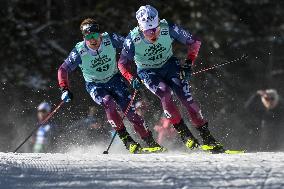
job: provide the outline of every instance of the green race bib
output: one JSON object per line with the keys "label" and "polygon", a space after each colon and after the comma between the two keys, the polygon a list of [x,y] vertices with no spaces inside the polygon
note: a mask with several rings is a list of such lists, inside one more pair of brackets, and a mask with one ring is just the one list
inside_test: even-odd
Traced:
{"label": "green race bib", "polygon": [[158,68],[162,67],[173,54],[172,49],[172,43],[173,41],[170,36],[169,31],[169,27],[167,21],[163,19],[163,20],[160,21],[160,35],[155,43],[151,44],[146,43],[143,39],[140,32],[138,27],[134,28],[131,32],[130,35],[135,47],[135,51],[134,60],[136,64],[138,69],[154,68]]}
{"label": "green race bib", "polygon": [[101,52],[98,54],[94,56],[89,53],[88,49],[85,45],[84,41],[77,43],[76,48],[81,58],[82,62],[83,63],[78,66],[80,67],[84,77],[85,81],[89,82],[104,83],[109,81],[118,71],[116,59],[116,50],[113,46],[109,37],[108,33],[103,33],[102,36]]}

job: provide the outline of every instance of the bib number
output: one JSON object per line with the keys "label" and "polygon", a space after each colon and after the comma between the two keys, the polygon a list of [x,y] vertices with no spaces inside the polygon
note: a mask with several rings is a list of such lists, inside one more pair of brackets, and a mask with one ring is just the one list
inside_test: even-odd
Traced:
{"label": "bib number", "polygon": [[107,64],[102,66],[101,66],[96,69],[96,71],[101,72],[107,71],[109,68],[110,67],[109,64]]}
{"label": "bib number", "polygon": [[148,59],[149,60],[150,60],[154,61],[159,59],[162,58],[162,54],[158,54],[158,55],[153,56]]}

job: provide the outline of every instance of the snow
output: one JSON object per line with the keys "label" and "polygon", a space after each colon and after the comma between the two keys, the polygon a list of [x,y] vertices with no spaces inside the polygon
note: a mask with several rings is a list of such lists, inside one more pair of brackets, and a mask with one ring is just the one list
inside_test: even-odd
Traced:
{"label": "snow", "polygon": [[250,153],[234,155],[222,154],[208,154],[204,152],[183,153],[175,154],[174,153],[133,155],[122,152],[117,152],[106,155],[101,154],[102,150],[93,151],[89,149],[84,151],[79,149],[65,154],[34,154],[24,153],[20,154],[6,153],[0,153],[0,189],[22,188],[20,189],[30,188],[97,188],[101,189],[106,188],[110,188],[114,189],[121,188],[150,188],[161,189],[176,188],[180,189],[239,188],[265,188],[269,189],[284,188],[284,153],[280,152],[270,153]]}

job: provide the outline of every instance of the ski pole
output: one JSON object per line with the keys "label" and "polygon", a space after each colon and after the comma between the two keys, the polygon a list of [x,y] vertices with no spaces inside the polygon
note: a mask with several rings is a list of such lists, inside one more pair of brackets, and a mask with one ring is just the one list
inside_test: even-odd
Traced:
{"label": "ski pole", "polygon": [[34,133],[35,132],[36,132],[41,125],[46,123],[57,111],[62,105],[63,105],[64,101],[61,101],[52,112],[48,114],[48,115],[44,120],[37,124],[37,125],[32,131],[19,146],[15,149],[13,153],[16,153],[26,142]]}
{"label": "ski pole", "polygon": [[[122,120],[125,118],[128,113],[130,109],[132,104],[133,104],[135,97],[138,91],[136,90],[135,90],[129,103],[126,109],[122,118]],[[116,130],[111,140],[109,145],[108,146],[107,150],[102,153],[104,154],[108,154],[108,152],[117,134],[117,130]]]}
{"label": "ski pole", "polygon": [[205,72],[209,70],[215,69],[215,68],[223,66],[229,64],[237,62],[243,59],[247,59],[248,57],[249,56],[245,54],[240,57],[233,60],[224,62],[222,63],[216,64],[210,67],[202,69],[198,71],[192,73],[192,75],[195,75],[200,73]]}

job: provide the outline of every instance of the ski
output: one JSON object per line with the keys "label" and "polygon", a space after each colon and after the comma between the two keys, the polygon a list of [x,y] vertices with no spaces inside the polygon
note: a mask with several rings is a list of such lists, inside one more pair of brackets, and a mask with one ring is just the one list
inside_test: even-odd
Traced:
{"label": "ski", "polygon": [[236,154],[241,154],[245,153],[245,150],[208,150],[210,151],[205,151],[212,154],[233,154],[231,155]]}
{"label": "ski", "polygon": [[225,152],[223,153],[230,154],[241,154],[246,152],[246,150],[225,150]]}
{"label": "ski", "polygon": [[202,145],[201,147],[200,145],[200,149],[206,152],[214,154],[224,153],[227,154],[241,154],[246,152],[246,150],[238,150],[224,149],[222,146],[218,147],[214,147],[206,145]]}
{"label": "ski", "polygon": [[158,153],[162,153],[167,152],[167,149],[162,147],[145,147],[140,149],[135,153],[140,154],[147,154]]}

